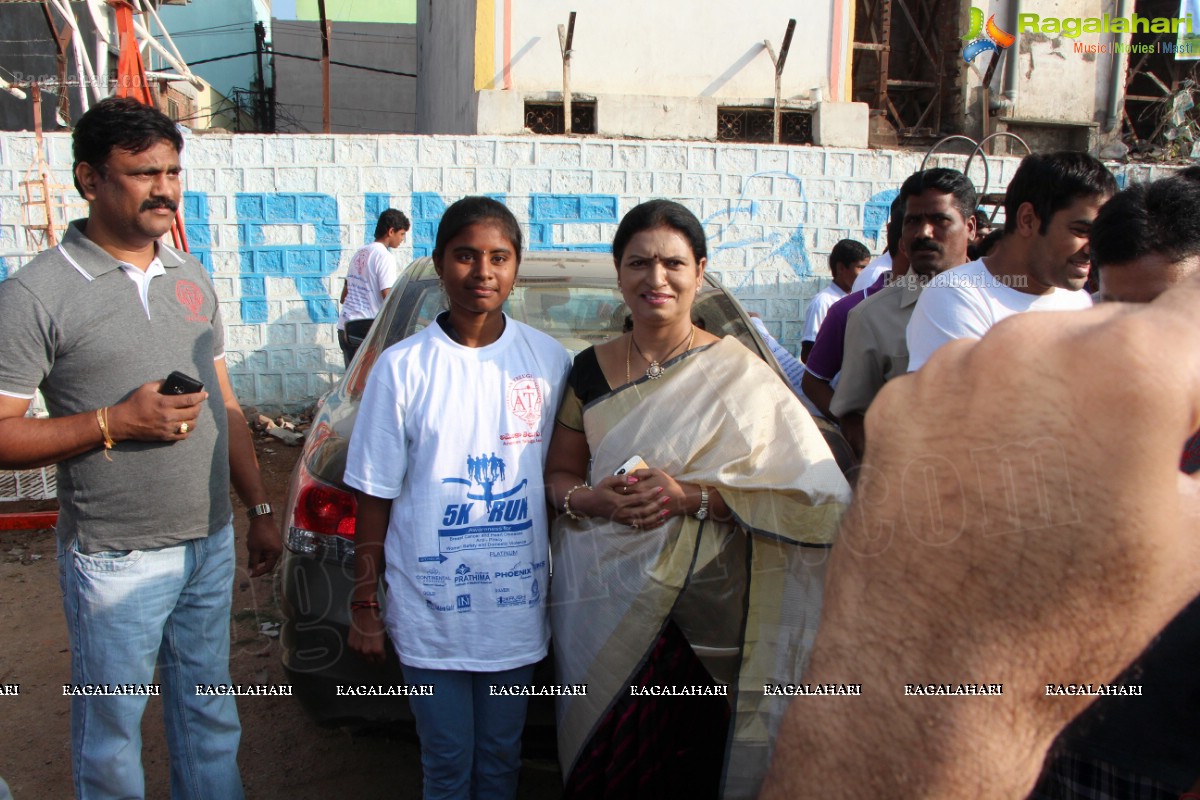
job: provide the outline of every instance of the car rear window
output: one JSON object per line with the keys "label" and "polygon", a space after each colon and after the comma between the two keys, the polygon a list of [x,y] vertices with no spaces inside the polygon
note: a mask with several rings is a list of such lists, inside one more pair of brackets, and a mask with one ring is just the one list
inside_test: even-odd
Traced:
{"label": "car rear window", "polygon": [[[554,337],[573,355],[622,333],[629,311],[616,287],[575,282],[542,279],[518,284],[505,303],[505,313]],[[446,307],[444,296],[436,281],[409,282],[402,297],[390,300],[363,345],[343,388],[351,398],[361,397],[368,374],[379,354],[392,344],[427,328]],[[718,336],[734,335],[752,352],[764,357],[763,352],[736,304],[717,287],[705,285],[693,308],[693,316],[698,326]]]}

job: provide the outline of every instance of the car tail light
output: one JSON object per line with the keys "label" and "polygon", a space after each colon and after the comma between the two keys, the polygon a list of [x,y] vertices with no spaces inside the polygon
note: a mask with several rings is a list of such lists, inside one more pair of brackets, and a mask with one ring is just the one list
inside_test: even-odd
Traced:
{"label": "car tail light", "polygon": [[354,495],[346,491],[321,482],[304,472],[300,479],[296,495],[296,505],[293,516],[293,526],[318,534],[338,536],[353,540],[355,532],[356,501]]}

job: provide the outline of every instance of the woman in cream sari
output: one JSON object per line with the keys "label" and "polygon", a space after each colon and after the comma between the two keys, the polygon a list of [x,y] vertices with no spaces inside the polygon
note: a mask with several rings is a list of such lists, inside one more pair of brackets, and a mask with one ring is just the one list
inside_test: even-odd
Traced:
{"label": "woman in cream sari", "polygon": [[704,233],[693,214],[677,203],[658,199],[638,206],[623,218],[612,244],[620,288],[633,320],[632,331],[577,356],[552,440],[546,470],[550,502],[562,512],[552,535],[551,623],[560,684],[587,684],[587,695],[559,698],[558,740],[568,797],[754,797],[769,762],[771,742],[789,697],[771,695],[764,687],[798,683],[817,626],[826,556],[850,492],[813,420],[774,372],[732,337],[721,339],[693,325],[691,313],[706,262]]}

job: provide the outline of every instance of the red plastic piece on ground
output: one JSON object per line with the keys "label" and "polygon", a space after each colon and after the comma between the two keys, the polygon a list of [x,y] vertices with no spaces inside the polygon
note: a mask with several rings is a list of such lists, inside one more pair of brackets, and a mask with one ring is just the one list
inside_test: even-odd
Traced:
{"label": "red plastic piece on ground", "polygon": [[52,528],[56,525],[58,517],[58,511],[35,512],[6,514],[0,514],[0,530],[34,531]]}

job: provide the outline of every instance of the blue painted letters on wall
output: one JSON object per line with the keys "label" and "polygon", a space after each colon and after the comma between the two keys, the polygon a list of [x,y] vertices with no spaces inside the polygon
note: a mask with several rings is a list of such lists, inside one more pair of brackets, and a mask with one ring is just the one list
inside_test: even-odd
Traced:
{"label": "blue painted letters on wall", "polygon": [[[237,193],[235,201],[239,235],[239,253],[241,260],[241,309],[243,322],[264,324],[268,319],[265,277],[287,277],[293,280],[313,322],[335,322],[338,314],[336,299],[331,297],[325,278],[336,270],[342,249],[337,202],[333,196],[317,193]],[[266,230],[273,225],[301,226],[300,243],[276,244],[271,242]]]}
{"label": "blue painted letters on wall", "polygon": [[[320,193],[236,193],[234,211],[239,241],[239,298],[242,322],[252,325],[268,322],[267,277],[291,279],[313,323],[336,322],[338,305],[328,279],[337,269],[343,251],[338,204],[335,197]],[[528,200],[528,250],[611,251],[608,241],[571,240],[571,225],[617,225],[620,214],[620,197],[609,194],[566,194],[534,193]],[[703,218],[712,251],[766,245],[764,262],[777,257],[788,263],[798,276],[811,276],[810,257],[805,233],[807,213],[790,233],[778,230],[778,223],[760,219],[760,203],[743,195],[724,209]],[[386,207],[399,207],[412,218],[411,241],[414,257],[431,255],[439,222],[449,204],[436,192],[413,192],[406,203],[386,193],[363,194],[364,243],[372,241],[375,220]],[[214,239],[207,193],[188,191],[183,196],[190,250],[212,273]],[[874,194],[863,206],[863,236],[870,241],[882,235],[895,189]],[[764,231],[758,238],[730,237],[735,226],[751,222]],[[804,200],[803,180],[791,174],[771,172],[752,176],[795,182],[798,195]],[[0,280],[7,276],[6,264],[0,258]],[[504,203],[505,195],[488,195]],[[291,229],[271,232],[274,225]]]}

